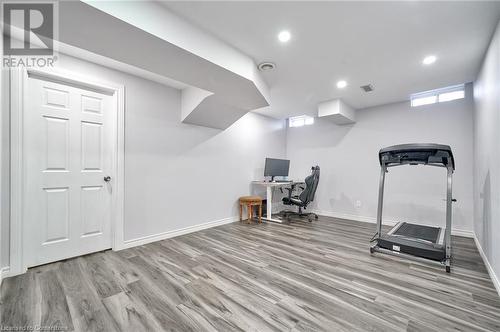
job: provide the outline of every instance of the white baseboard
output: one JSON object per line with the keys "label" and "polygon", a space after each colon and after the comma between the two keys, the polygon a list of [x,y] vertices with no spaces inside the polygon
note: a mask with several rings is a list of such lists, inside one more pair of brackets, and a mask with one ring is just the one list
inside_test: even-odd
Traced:
{"label": "white baseboard", "polygon": [[[314,210],[315,213],[321,215],[340,219],[344,219],[357,221],[369,223],[376,223],[376,217],[370,217],[350,214],[333,212],[333,211]],[[474,238],[474,232],[472,231],[457,229],[452,229],[452,235],[461,236],[470,238]],[[384,220],[384,225],[393,226],[397,224],[397,221]]]}
{"label": "white baseboard", "polygon": [[483,250],[481,245],[476,235],[473,236],[477,248],[480,254],[487,269],[491,279],[500,297],[500,280],[497,276],[490,263],[489,262],[487,257]]}
{"label": "white baseboard", "polygon": [[[351,220],[369,223],[376,223],[376,219],[377,218],[358,215],[351,214],[341,213],[330,211],[318,210],[314,210],[315,213],[324,216],[332,217],[334,218]],[[392,226],[396,224],[397,222],[386,220],[384,220],[384,225],[388,225]]]}
{"label": "white baseboard", "polygon": [[10,276],[10,268],[9,266],[5,266],[7,267],[0,268],[0,287],[3,280],[4,279],[9,276]]}
{"label": "white baseboard", "polygon": [[125,240],[123,246],[120,247],[119,250],[133,247],[174,237],[210,228],[234,222],[240,219],[237,216],[235,217],[231,217],[209,222],[191,226],[184,228],[160,233],[138,238],[129,240]]}
{"label": "white baseboard", "polygon": [[457,229],[452,229],[452,235],[464,237],[471,238],[475,238],[475,233],[472,231]]}

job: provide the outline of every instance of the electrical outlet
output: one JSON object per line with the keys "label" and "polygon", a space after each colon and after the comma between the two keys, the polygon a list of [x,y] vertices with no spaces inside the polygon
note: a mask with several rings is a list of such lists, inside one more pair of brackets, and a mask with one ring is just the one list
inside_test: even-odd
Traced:
{"label": "electrical outlet", "polygon": [[362,204],[360,200],[357,200],[356,203],[356,207],[359,208],[363,205]]}

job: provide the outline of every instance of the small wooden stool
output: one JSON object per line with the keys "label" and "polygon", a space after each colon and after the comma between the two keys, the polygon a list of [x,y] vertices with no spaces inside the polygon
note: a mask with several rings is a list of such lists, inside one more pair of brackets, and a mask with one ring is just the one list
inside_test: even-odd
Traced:
{"label": "small wooden stool", "polygon": [[243,205],[247,205],[248,219],[247,221],[249,224],[252,218],[252,210],[253,206],[258,206],[259,208],[259,215],[258,213],[259,218],[258,219],[260,224],[262,221],[262,198],[258,196],[244,196],[239,198],[240,214],[240,221],[242,221]]}

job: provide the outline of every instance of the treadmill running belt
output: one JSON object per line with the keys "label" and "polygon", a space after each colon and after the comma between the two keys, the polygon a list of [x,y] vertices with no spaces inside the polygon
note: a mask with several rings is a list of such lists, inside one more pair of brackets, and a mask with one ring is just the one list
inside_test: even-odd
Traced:
{"label": "treadmill running belt", "polygon": [[440,230],[440,227],[433,227],[408,223],[404,222],[392,235],[397,235],[407,237],[415,238],[425,240],[433,243],[437,243]]}

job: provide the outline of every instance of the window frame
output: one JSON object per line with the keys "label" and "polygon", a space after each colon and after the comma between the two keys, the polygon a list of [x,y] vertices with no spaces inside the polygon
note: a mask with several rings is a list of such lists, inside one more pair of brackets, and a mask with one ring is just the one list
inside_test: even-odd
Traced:
{"label": "window frame", "polygon": [[[289,117],[288,120],[288,127],[291,128],[296,128],[314,124],[314,117],[306,115],[301,115],[299,116]],[[300,125],[293,122],[300,122],[301,121]]]}
{"label": "window frame", "polygon": [[[458,84],[460,85],[455,85],[443,88],[412,94],[410,97],[410,104],[411,108],[414,108],[422,106],[429,105],[457,100],[466,98],[465,89],[465,84]],[[442,95],[450,94],[457,92],[462,92],[462,96],[456,98],[441,100]],[[426,98],[431,98],[434,97],[434,102],[426,102],[420,103],[417,101],[421,101]]]}

